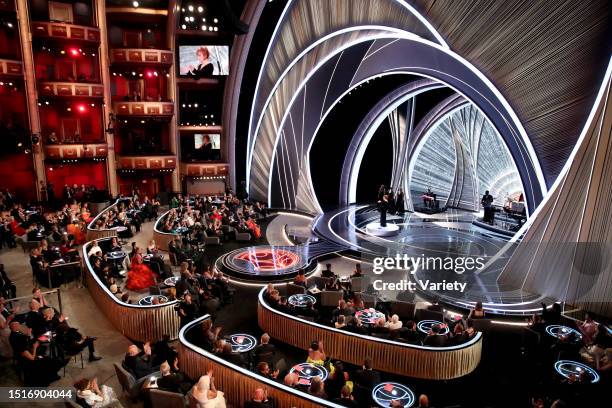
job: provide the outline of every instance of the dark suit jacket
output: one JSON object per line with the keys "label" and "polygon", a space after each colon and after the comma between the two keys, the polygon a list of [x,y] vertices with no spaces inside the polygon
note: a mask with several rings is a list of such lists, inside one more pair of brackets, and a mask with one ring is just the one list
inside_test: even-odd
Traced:
{"label": "dark suit jacket", "polygon": [[263,361],[267,362],[270,364],[274,362],[274,358],[276,353],[276,348],[274,345],[267,343],[269,344],[261,344],[256,347],[253,352],[257,363]]}
{"label": "dark suit jacket", "polygon": [[447,337],[443,335],[433,335],[426,337],[426,338],[423,343],[423,344],[427,346],[438,347],[442,347],[446,345],[447,343]]}
{"label": "dark suit jacket", "polygon": [[357,371],[355,379],[356,383],[366,388],[371,389],[376,385],[381,382],[380,373],[376,371],[372,370],[364,370],[362,369]]}
{"label": "dark suit jacket", "polygon": [[157,384],[159,389],[161,390],[178,393],[186,394],[189,390],[191,388],[189,383],[186,383],[182,374],[178,373],[172,373],[162,377],[157,380]]}

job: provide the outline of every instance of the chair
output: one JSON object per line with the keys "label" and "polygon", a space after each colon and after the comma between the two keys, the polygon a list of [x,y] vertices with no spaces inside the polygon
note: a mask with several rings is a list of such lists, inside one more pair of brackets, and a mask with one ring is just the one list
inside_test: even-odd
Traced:
{"label": "chair", "polygon": [[321,277],[312,277],[308,279],[309,286],[315,285],[318,288],[322,290],[324,288],[327,281],[327,278]]}
{"label": "chair", "polygon": [[415,321],[430,320],[434,320],[442,322],[444,321],[444,317],[443,312],[434,311],[426,309],[417,309],[415,315]]}
{"label": "chair", "polygon": [[321,306],[324,307],[336,307],[338,304],[339,300],[343,298],[343,292],[341,291],[322,291],[321,294]]}
{"label": "chair", "polygon": [[[73,354],[65,353],[67,357],[69,357],[71,362],[73,358],[75,363],[79,362],[78,361],[77,358],[80,354],[81,364],[81,368],[83,369],[84,367],[83,352],[82,350]],[[66,374],[66,366],[67,366],[69,362],[67,362],[63,367],[63,374],[64,378]]]}
{"label": "chair", "polygon": [[356,277],[351,279],[351,290],[354,292],[364,292],[367,287],[369,283],[369,281],[366,276],[362,276],[360,277]]}
{"label": "chair", "polygon": [[236,232],[236,241],[243,242],[247,242],[251,241],[251,237],[250,233],[246,232]]}
{"label": "chair", "polygon": [[390,309],[392,314],[396,314],[403,320],[413,320],[415,314],[416,304],[408,302],[396,301],[391,303]]}
{"label": "chair", "polygon": [[185,407],[185,400],[183,395],[179,393],[170,392],[157,389],[149,389],[150,400],[152,408],[180,408]]}
{"label": "chair", "polygon": [[208,236],[204,230],[203,232],[204,240],[204,244],[207,245],[219,245],[221,244],[220,239],[218,236]]}
{"label": "chair", "polygon": [[113,364],[119,382],[123,390],[130,398],[134,399],[138,397],[140,390],[141,383],[136,381],[133,375],[131,374],[122,367],[116,363]]}
{"label": "chair", "polygon": [[376,304],[377,297],[374,295],[369,294],[365,293],[361,293],[361,298],[364,304],[364,308],[374,308]]}
{"label": "chair", "polygon": [[287,283],[286,286],[286,292],[288,297],[295,294],[305,294],[307,289],[300,285],[298,285],[291,283]]}

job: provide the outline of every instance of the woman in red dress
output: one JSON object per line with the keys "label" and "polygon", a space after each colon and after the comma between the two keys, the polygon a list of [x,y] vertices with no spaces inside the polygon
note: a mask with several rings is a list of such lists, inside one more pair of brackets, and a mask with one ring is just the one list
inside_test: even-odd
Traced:
{"label": "woman in red dress", "polygon": [[255,239],[260,239],[262,235],[260,226],[258,225],[252,217],[248,217],[247,221],[246,222],[246,226],[248,227]]}
{"label": "woman in red dress", "polygon": [[131,266],[127,276],[126,288],[130,290],[137,291],[145,289],[156,284],[156,276],[147,265],[143,264],[142,255],[138,253],[132,258]]}

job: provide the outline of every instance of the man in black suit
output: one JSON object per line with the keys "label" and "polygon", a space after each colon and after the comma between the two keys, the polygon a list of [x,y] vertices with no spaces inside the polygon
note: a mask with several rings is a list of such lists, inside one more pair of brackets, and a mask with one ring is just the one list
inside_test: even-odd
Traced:
{"label": "man in black suit", "polygon": [[441,334],[440,333],[441,329],[439,325],[436,324],[431,327],[431,331],[425,339],[423,344],[427,346],[438,347],[444,347],[447,342],[447,337]]}
{"label": "man in black suit", "polygon": [[334,272],[331,270],[331,266],[332,266],[329,262],[327,265],[326,263],[326,268],[321,274],[322,277],[327,278],[332,278],[336,276]]}
{"label": "man in black suit", "polygon": [[178,360],[176,358],[174,365],[176,370],[172,372],[170,365],[166,361],[160,365],[160,371],[161,377],[157,379],[157,385],[160,390],[178,393],[185,395],[190,390],[191,386],[185,379],[182,373],[178,372],[177,362]]}
{"label": "man in black suit", "polygon": [[260,339],[260,344],[254,348],[253,354],[255,358],[255,362],[258,363],[264,361],[268,363],[269,365],[274,366],[275,357],[276,351],[276,347],[269,343],[271,337],[265,332]]}
{"label": "man in black suit", "polygon": [[136,345],[130,345],[124,359],[124,364],[138,380],[149,375],[155,371],[153,364],[153,359],[149,343],[145,343],[143,347],[143,351],[141,352]]}
{"label": "man in black suit", "polygon": [[343,386],[340,393],[340,397],[335,399],[333,402],[337,404],[341,405],[345,407],[357,407],[359,406],[357,402],[353,399],[351,395],[351,391],[349,387],[345,385],[346,386]]}
{"label": "man in black suit", "polygon": [[367,356],[361,369],[356,372],[355,382],[359,385],[369,390],[373,389],[373,387],[381,382],[380,373],[372,369],[372,359]]}

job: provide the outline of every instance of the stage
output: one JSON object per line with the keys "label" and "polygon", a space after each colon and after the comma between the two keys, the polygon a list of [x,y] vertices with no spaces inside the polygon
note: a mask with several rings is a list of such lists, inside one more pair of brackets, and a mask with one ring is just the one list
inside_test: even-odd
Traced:
{"label": "stage", "polygon": [[[291,282],[301,268],[308,275],[315,272],[318,259],[323,257],[341,255],[362,263],[366,278],[385,300],[394,300],[400,292],[409,289],[422,298],[430,300],[435,299],[461,309],[471,308],[478,301],[482,302],[486,311],[493,314],[522,315],[534,313],[541,309],[540,303],[552,304],[553,300],[500,285],[497,279],[512,252],[512,248],[493,262],[489,262],[508,244],[508,235],[482,228],[473,223],[480,214],[449,208],[445,213],[429,214],[415,213],[387,214],[386,234],[371,228],[379,222],[379,212],[374,205],[352,205],[322,214],[311,221],[311,238],[303,244],[278,246],[254,246],[230,252],[217,260],[216,267],[237,281],[257,284]],[[378,275],[372,271],[376,258],[393,258],[405,260],[401,267],[388,269]],[[457,267],[460,258],[479,259],[487,268],[467,270]],[[425,259],[439,259],[454,263],[454,268],[425,267]]]}

